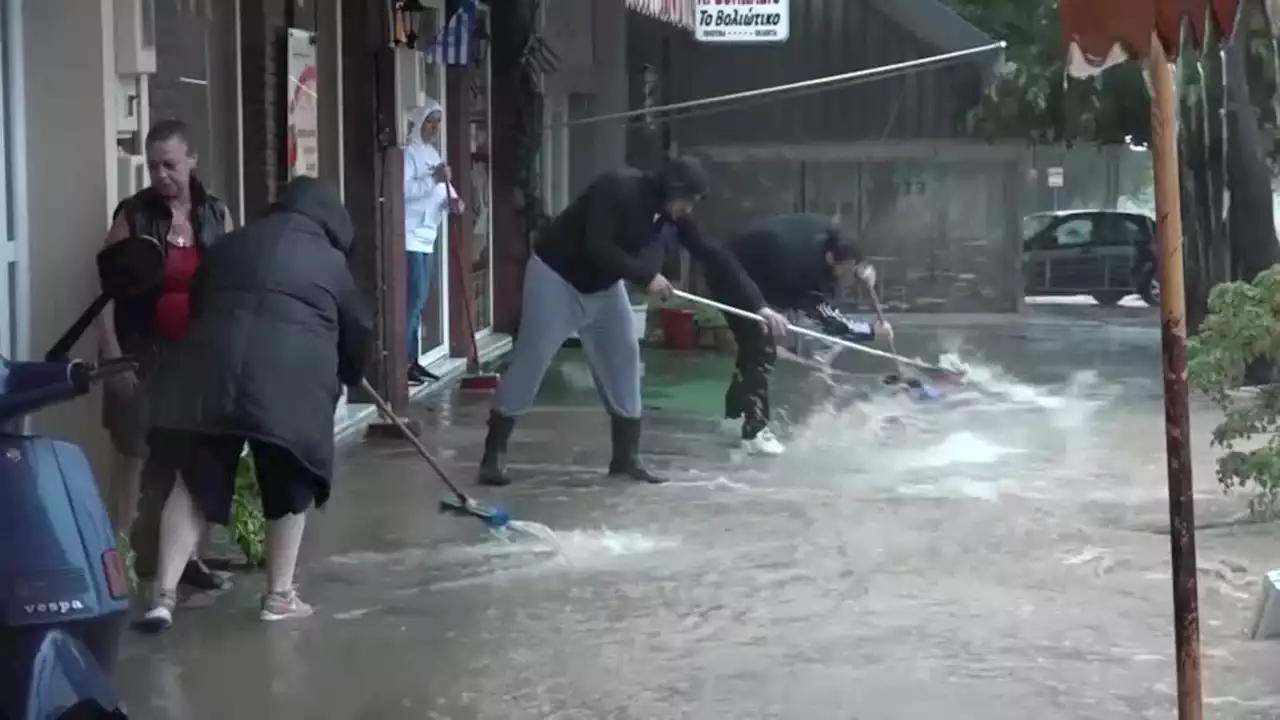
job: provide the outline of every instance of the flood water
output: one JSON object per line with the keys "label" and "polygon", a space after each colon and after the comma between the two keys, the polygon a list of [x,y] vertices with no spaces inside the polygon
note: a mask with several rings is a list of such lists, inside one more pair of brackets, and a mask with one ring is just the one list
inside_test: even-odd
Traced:
{"label": "flood water", "polygon": [[[778,459],[745,458],[711,414],[655,409],[647,419],[646,447],[652,464],[673,478],[667,487],[629,485],[601,476],[609,452],[603,414],[567,360],[562,379],[517,429],[510,456],[517,485],[477,496],[554,530],[554,540],[521,532],[491,538],[479,523],[434,514],[438,489],[407,447],[369,444],[348,450],[331,508],[310,525],[301,590],[319,609],[311,620],[265,627],[254,619],[260,577],[237,578],[237,588],[210,608],[184,612],[164,638],[129,638],[120,678],[137,718],[677,719],[828,718],[871,720],[1171,717],[1174,688],[1157,336],[1152,326],[1062,323],[899,328],[899,347],[928,356],[952,349],[970,369],[969,381],[928,406],[888,392],[875,381],[886,368],[845,352],[826,370],[788,361],[777,372],[778,427],[790,451]],[[1254,579],[1280,558],[1270,525],[1202,532],[1201,569],[1208,716],[1246,720],[1280,717],[1279,653],[1273,645],[1244,640]],[[426,414],[431,443],[460,475],[472,471],[483,433],[484,399],[459,398]],[[1207,443],[1199,441],[1196,460],[1201,516],[1225,522],[1239,515],[1243,503],[1216,490]],[[650,361],[649,382],[696,373],[676,358]],[[1213,414],[1196,408],[1197,437],[1207,436]]]}

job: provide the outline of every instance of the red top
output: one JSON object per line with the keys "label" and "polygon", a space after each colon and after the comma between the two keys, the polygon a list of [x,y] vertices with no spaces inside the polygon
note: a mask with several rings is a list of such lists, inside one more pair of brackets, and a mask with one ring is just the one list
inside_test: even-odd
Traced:
{"label": "red top", "polygon": [[201,261],[201,252],[199,247],[194,245],[185,247],[170,245],[167,249],[162,292],[156,307],[154,327],[156,336],[163,341],[177,341],[186,338],[190,321],[190,296],[192,280]]}

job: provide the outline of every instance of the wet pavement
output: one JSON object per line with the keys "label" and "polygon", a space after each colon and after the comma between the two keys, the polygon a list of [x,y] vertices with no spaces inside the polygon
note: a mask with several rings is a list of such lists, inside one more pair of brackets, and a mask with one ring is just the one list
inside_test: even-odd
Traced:
{"label": "wet pavement", "polygon": [[[880,392],[874,376],[885,368],[845,353],[826,374],[789,360],[780,367],[776,387],[780,433],[791,447],[782,459],[744,458],[717,427],[727,358],[647,353],[647,448],[652,465],[673,477],[663,488],[606,479],[607,429],[580,356],[566,350],[543,391],[542,402],[518,426],[510,454],[517,485],[475,494],[558,531],[563,554],[538,539],[490,540],[476,522],[437,515],[438,486],[407,445],[354,444],[345,451],[332,505],[310,523],[301,574],[304,596],[319,607],[315,618],[265,627],[255,619],[261,577],[247,576],[213,606],[179,613],[176,627],[163,638],[129,637],[117,676],[138,718],[672,719],[837,718],[841,720],[1171,718],[1174,678],[1157,332],[1150,311],[1093,309],[1002,320],[899,320],[899,348],[928,357],[959,345],[983,391],[953,390],[941,405],[920,408]],[[1195,424],[1207,717],[1246,720],[1280,717],[1280,645],[1244,640],[1259,575],[1280,565],[1276,526],[1235,524],[1245,500],[1224,497],[1215,484],[1207,439],[1214,413],[1196,405]],[[468,483],[482,442],[486,398],[457,396],[420,411],[429,445]]]}

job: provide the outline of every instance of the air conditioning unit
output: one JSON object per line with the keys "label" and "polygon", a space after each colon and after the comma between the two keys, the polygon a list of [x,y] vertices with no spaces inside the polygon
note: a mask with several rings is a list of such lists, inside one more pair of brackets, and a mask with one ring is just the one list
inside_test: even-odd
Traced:
{"label": "air conditioning unit", "polygon": [[148,186],[148,178],[144,156],[126,154],[122,154],[117,157],[117,175],[119,200],[123,200],[135,194]]}
{"label": "air conditioning unit", "polygon": [[115,52],[115,70],[118,75],[134,75],[151,74],[156,72],[155,28],[155,0],[114,0]]}

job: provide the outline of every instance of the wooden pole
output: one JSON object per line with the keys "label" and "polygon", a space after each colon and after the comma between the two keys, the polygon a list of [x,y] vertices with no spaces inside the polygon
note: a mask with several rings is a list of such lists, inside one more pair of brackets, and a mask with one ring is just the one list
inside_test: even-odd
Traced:
{"label": "wooden pole", "polygon": [[1157,258],[1161,292],[1161,329],[1170,530],[1178,712],[1178,720],[1203,720],[1203,711],[1192,468],[1190,453],[1186,322],[1175,89],[1172,68],[1159,38],[1154,36],[1147,65],[1152,87],[1151,119],[1158,239]]}

